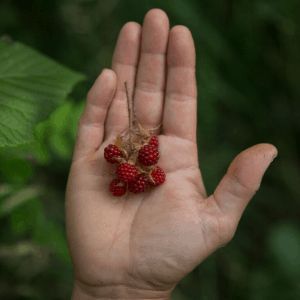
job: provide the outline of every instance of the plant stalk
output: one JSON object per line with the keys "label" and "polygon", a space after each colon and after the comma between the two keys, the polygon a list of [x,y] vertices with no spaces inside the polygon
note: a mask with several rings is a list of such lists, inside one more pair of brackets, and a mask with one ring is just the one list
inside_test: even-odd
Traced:
{"label": "plant stalk", "polygon": [[128,106],[129,120],[129,138],[131,150],[132,150],[132,130],[133,124],[132,120],[133,116],[132,107],[132,100],[129,96],[127,84],[127,80],[124,84],[125,84],[126,95],[127,97]]}

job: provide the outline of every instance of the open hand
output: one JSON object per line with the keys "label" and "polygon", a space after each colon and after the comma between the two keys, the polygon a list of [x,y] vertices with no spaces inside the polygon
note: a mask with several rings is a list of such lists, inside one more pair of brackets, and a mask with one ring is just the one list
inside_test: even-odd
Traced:
{"label": "open hand", "polygon": [[[112,62],[112,70],[104,69],[88,93],[85,109],[80,119],[73,158],[66,191],[66,223],[68,246],[74,266],[76,279],[72,299],[170,299],[171,293],[177,283],[217,249],[232,239],[242,214],[248,203],[259,188],[264,173],[277,152],[276,148],[269,144],[259,144],[244,151],[235,158],[214,193],[207,197],[198,163],[197,132],[197,89],[195,75],[195,49],[191,32],[184,26],[175,26],[169,32],[169,19],[161,9],[151,9],[145,17],[143,27],[133,21],[125,24],[119,35]],[[160,159],[158,164],[166,174],[166,182],[141,194],[130,193],[122,197],[113,197],[108,187],[113,178],[104,175],[116,169],[117,165],[108,163],[104,158],[104,148],[113,142],[117,135],[129,127],[126,95],[124,84],[126,80],[130,89],[129,94],[133,101],[136,117],[150,128],[157,127],[162,121],[162,135],[158,129]]]}

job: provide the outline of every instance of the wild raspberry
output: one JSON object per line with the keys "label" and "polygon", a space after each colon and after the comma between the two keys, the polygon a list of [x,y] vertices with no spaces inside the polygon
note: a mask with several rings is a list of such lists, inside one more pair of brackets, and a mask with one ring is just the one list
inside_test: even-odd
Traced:
{"label": "wild raspberry", "polygon": [[125,194],[126,192],[127,186],[126,182],[125,184],[124,182],[122,187],[121,180],[119,179],[114,179],[110,184],[109,188],[110,188],[111,193],[115,196],[121,196]]}
{"label": "wild raspberry", "polygon": [[116,173],[119,179],[126,183],[131,180],[133,180],[138,174],[138,172],[135,166],[131,164],[127,163],[123,163],[119,165],[116,171]]}
{"label": "wild raspberry", "polygon": [[159,153],[157,148],[154,148],[148,145],[145,145],[139,150],[139,154],[138,158],[140,163],[146,166],[149,166],[154,165],[158,162],[159,156],[158,158]]}
{"label": "wild raspberry", "polygon": [[112,144],[109,144],[104,150],[104,156],[107,161],[113,164],[119,162],[113,158],[120,157],[122,157],[122,153],[118,147]]}
{"label": "wild raspberry", "polygon": [[157,166],[156,169],[153,170],[151,174],[152,177],[155,182],[155,184],[152,183],[152,181],[148,180],[148,184],[151,186],[155,186],[160,185],[165,181],[165,177],[166,177],[164,172],[161,168]]}
{"label": "wild raspberry", "polygon": [[145,191],[147,187],[147,179],[145,175],[144,174],[140,174],[133,179],[133,180],[128,182],[128,187],[129,191],[134,193],[136,194],[141,193]]}
{"label": "wild raspberry", "polygon": [[[150,146],[154,148],[158,148],[158,137],[155,135],[154,134],[148,144]],[[146,137],[145,140],[147,140],[150,138]]]}

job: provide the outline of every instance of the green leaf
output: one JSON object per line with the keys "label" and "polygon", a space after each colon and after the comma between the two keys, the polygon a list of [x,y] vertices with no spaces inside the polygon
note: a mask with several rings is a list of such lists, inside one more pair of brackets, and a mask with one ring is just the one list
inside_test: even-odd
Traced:
{"label": "green leaf", "polygon": [[[25,205],[23,205],[22,210],[20,208],[10,213],[10,218],[11,222],[10,223],[11,231],[12,231],[14,235],[18,235],[22,234],[28,230],[30,229],[30,224],[28,221],[28,215],[26,215],[27,210],[23,208],[27,208],[27,206]],[[32,198],[31,202],[33,200]]]}
{"label": "green leaf", "polygon": [[67,100],[59,107],[52,113],[49,120],[51,124],[53,130],[58,133],[62,133],[66,131],[70,125],[69,126],[70,120],[72,116],[72,111],[73,103],[69,100]]}
{"label": "green leaf", "polygon": [[73,107],[73,113],[72,118],[70,121],[70,127],[69,129],[74,140],[76,139],[78,128],[78,123],[79,119],[81,116],[84,110],[86,102],[86,99],[85,99],[78,103],[76,107]]}
{"label": "green leaf", "polygon": [[[30,199],[30,201],[26,201],[21,205],[16,206],[14,210],[10,211],[9,216],[9,227],[11,232],[15,235],[19,235],[27,231],[28,233],[33,234],[38,230],[41,232],[45,228],[44,223],[47,225],[46,221],[43,223],[37,225],[37,220],[45,220],[45,217],[42,203],[39,194]],[[48,239],[48,235],[43,238]]]}
{"label": "green leaf", "polygon": [[49,137],[50,145],[50,146],[53,151],[58,157],[62,159],[67,160],[72,156],[72,150],[70,142],[66,137],[65,135],[59,134],[55,132]]}
{"label": "green leaf", "polygon": [[65,230],[60,226],[49,222],[48,225],[49,230],[48,234],[51,245],[49,248],[53,250],[57,256],[58,258],[67,263],[71,263],[71,260],[68,248]]}
{"label": "green leaf", "polygon": [[32,130],[33,126],[47,119],[52,112],[59,106],[71,91],[76,84],[87,77],[66,67],[58,63],[25,45],[18,43],[8,44],[0,40],[0,96],[1,100],[0,105],[0,147],[9,147],[27,143],[35,139]]}
{"label": "green leaf", "polygon": [[44,188],[42,186],[36,185],[32,185],[34,186],[29,186],[18,192],[12,195],[2,202],[0,208],[0,216],[3,216],[10,213],[23,204],[32,199],[35,198],[40,195],[44,192]]}
{"label": "green leaf", "polygon": [[33,242],[37,244],[52,250],[56,254],[58,258],[65,262],[65,263],[70,264],[71,260],[68,248],[66,234],[64,227],[56,222],[52,220],[47,220],[46,216],[44,215],[43,210],[41,203],[39,203],[40,207],[37,206],[37,209],[35,215],[35,224],[32,229]]}
{"label": "green leaf", "polygon": [[50,164],[51,162],[51,156],[50,151],[48,145],[40,141],[34,141],[32,145],[32,153],[36,160],[41,166],[45,166]]}
{"label": "green leaf", "polygon": [[0,167],[0,171],[8,182],[26,182],[33,175],[33,171],[32,164],[27,160],[21,158],[17,158],[13,157],[15,158],[5,158],[1,163]]}
{"label": "green leaf", "polygon": [[1,183],[0,186],[0,198],[5,197],[9,195],[14,191],[15,191],[16,188],[14,184],[8,183]]}

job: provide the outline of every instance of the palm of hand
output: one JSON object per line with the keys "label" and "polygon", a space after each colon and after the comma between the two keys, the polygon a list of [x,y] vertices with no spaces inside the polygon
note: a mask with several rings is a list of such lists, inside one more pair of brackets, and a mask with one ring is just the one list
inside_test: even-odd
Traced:
{"label": "palm of hand", "polygon": [[[214,194],[207,198],[198,163],[198,153],[196,139],[196,114],[197,106],[196,85],[193,64],[195,60],[194,47],[190,33],[182,26],[172,29],[169,39],[168,56],[169,71],[166,90],[160,94],[165,98],[165,107],[163,112],[162,101],[154,100],[160,97],[159,92],[153,90],[154,83],[146,85],[146,81],[161,81],[160,91],[164,91],[164,71],[159,75],[157,69],[164,70],[163,64],[155,62],[155,43],[145,51],[147,40],[158,39],[156,44],[166,45],[164,32],[169,33],[167,16],[160,10],[154,9],[145,17],[141,50],[150,53],[147,58],[141,56],[135,89],[134,104],[139,119],[153,127],[157,126],[163,118],[163,134],[159,136],[159,146],[160,158],[158,165],[166,172],[166,181],[160,186],[151,188],[148,192],[137,195],[130,193],[125,197],[112,197],[108,187],[113,178],[103,176],[115,169],[117,165],[110,165],[103,157],[104,149],[128,125],[127,106],[123,82],[135,77],[129,64],[135,64],[123,58],[126,52],[128,60],[136,61],[135,53],[140,51],[129,46],[140,38],[132,32],[141,30],[136,23],[126,24],[119,37],[113,60],[113,69],[117,75],[117,90],[114,95],[115,75],[107,69],[96,82],[89,93],[85,110],[80,120],[74,155],[69,177],[66,196],[66,222],[68,243],[77,281],[86,286],[102,287],[115,286],[131,288],[135,290],[162,291],[155,296],[163,297],[169,295],[179,281],[215,250],[226,243],[232,238],[242,213],[251,198],[259,187],[260,181],[268,163],[263,157],[253,162],[254,153],[262,153],[262,147],[272,156],[275,147],[268,144],[260,144],[233,162]],[[250,165],[257,168],[253,172],[249,169]],[[153,113],[149,114],[149,107]]]}
{"label": "palm of hand", "polygon": [[[71,256],[74,262],[76,274],[81,281],[94,285],[104,284],[108,285],[117,283],[142,289],[173,289],[176,283],[199,264],[200,256],[208,256],[207,247],[211,248],[214,241],[207,242],[211,237],[207,236],[215,228],[207,228],[201,217],[204,213],[200,211],[203,198],[201,194],[201,175],[198,166],[197,148],[195,144],[173,137],[167,137],[159,136],[160,159],[159,164],[166,172],[166,181],[160,187],[152,187],[148,192],[137,195],[130,193],[124,198],[113,197],[108,188],[111,178],[102,176],[117,166],[108,164],[104,158],[100,158],[100,168],[96,163],[92,166],[93,172],[92,177],[89,165],[73,164],[71,171],[74,175],[71,178],[69,185],[74,186],[68,192],[69,197],[76,201],[76,207],[71,207],[65,212],[73,217],[67,220],[68,228],[72,228],[68,233],[68,239]],[[103,154],[104,149],[107,145],[102,145],[99,150],[99,155]],[[191,153],[183,158],[182,153]],[[77,189],[83,182],[85,187]]]}

